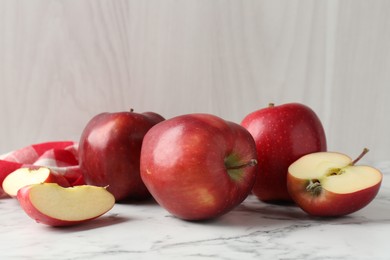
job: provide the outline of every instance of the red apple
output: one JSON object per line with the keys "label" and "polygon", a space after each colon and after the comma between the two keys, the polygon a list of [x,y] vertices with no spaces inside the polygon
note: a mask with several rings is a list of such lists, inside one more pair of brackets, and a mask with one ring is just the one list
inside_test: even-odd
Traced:
{"label": "red apple", "polygon": [[12,197],[16,197],[18,190],[23,187],[28,185],[42,183],[56,183],[64,187],[69,187],[70,185],[65,177],[52,171],[48,168],[44,167],[41,167],[36,169],[26,168],[20,168],[16,170],[11,173],[4,179],[3,184],[3,189],[5,193]]}
{"label": "red apple", "polygon": [[141,152],[141,176],[148,189],[159,204],[176,217],[188,220],[202,220],[217,217],[228,212],[243,201],[250,192],[255,180],[256,150],[254,141],[249,132],[238,124],[224,120],[216,116],[207,114],[190,114],[171,118],[151,128],[145,136]]}
{"label": "red apple", "polygon": [[142,114],[131,111],[126,112],[102,113],[97,115],[90,120],[86,126],[81,136],[79,144],[79,155],[80,167],[86,184],[106,187],[115,197],[116,201],[127,199],[144,199],[150,197],[150,194],[142,181],[140,174],[140,155],[141,147],[144,136],[150,128],[165,119],[156,113],[148,112]]}
{"label": "red apple", "polygon": [[292,200],[287,190],[286,179],[289,165],[302,156],[306,154],[321,151],[326,151],[326,140],[323,127],[317,115],[308,107],[302,104],[294,103],[285,104],[276,107],[272,104],[268,107],[253,112],[246,116],[241,123],[252,135],[256,143],[258,155],[258,170],[256,182],[252,191],[260,200],[267,202],[287,201],[288,202]]}
{"label": "red apple", "polygon": [[25,186],[18,191],[17,198],[21,206],[28,216],[40,223],[52,226],[68,226],[78,224],[97,218],[110,210],[115,205],[115,197],[103,187],[84,185],[67,188],[64,188],[54,183],[43,183]]}
{"label": "red apple", "polygon": [[166,119],[159,114],[154,112],[149,111],[147,112],[143,112],[142,114],[149,118],[151,120],[156,124],[160,122],[165,120]]}
{"label": "red apple", "polygon": [[319,152],[303,156],[291,165],[288,170],[287,181],[287,186],[293,200],[306,212],[311,215],[318,216],[340,216],[349,214],[361,209],[371,202],[379,191],[382,179],[382,173],[373,167],[356,165],[357,160],[361,158],[363,154],[353,161],[351,158],[344,154],[332,152]]}

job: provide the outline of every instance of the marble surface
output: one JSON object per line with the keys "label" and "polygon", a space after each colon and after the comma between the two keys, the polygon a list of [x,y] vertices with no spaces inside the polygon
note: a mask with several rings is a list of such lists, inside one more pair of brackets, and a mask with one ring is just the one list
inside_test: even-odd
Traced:
{"label": "marble surface", "polygon": [[85,224],[68,228],[55,228],[36,223],[22,211],[15,199],[0,199],[0,259],[89,259],[205,259],[292,259],[390,259],[390,183],[388,179],[390,174],[390,162],[373,164],[384,173],[384,180],[380,191],[374,201],[365,208],[353,214],[341,218],[323,219],[310,217],[294,206],[271,205],[260,202],[251,196],[233,211],[215,220],[197,223],[184,221],[177,219],[153,202],[133,204],[116,204],[112,210],[100,218]]}

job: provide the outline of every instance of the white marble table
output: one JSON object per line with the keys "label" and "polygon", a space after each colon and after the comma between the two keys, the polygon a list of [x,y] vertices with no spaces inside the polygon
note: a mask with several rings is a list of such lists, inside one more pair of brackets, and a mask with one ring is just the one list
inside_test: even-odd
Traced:
{"label": "white marble table", "polygon": [[102,217],[86,224],[67,228],[54,228],[36,223],[25,214],[14,199],[0,199],[0,259],[117,259],[268,259],[390,259],[390,161],[373,165],[384,172],[384,179],[380,192],[374,201],[364,209],[348,216],[334,219],[319,219],[310,217],[294,206],[271,205],[260,202],[252,196],[233,211],[216,220],[198,223],[188,222],[177,219],[153,202],[134,204],[117,204],[112,210]]}

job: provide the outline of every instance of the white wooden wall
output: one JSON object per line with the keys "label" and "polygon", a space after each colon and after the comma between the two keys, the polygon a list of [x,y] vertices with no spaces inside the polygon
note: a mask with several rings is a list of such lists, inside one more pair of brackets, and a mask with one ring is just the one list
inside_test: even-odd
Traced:
{"label": "white wooden wall", "polygon": [[238,122],[249,112],[264,107],[269,103],[303,102],[313,108],[322,120],[327,134],[329,150],[336,150],[356,156],[365,145],[371,149],[366,159],[371,161],[390,160],[390,4],[389,0],[339,0],[322,1],[306,0],[232,1],[215,0],[116,1],[52,0],[0,0],[0,154],[34,143],[53,140],[78,140],[84,126],[91,117],[100,112],[126,110],[131,107],[140,112],[148,110],[156,111],[167,118],[185,113],[200,112],[213,113],[226,119]]}

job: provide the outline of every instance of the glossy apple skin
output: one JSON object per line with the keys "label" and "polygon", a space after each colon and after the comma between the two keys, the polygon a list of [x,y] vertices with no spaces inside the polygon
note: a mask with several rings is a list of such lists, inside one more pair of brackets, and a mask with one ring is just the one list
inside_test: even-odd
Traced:
{"label": "glossy apple skin", "polygon": [[325,133],[320,120],[312,109],[302,104],[296,103],[290,103],[277,106],[272,106],[255,111],[249,114],[242,120],[241,125],[245,127],[252,135],[256,143],[258,158],[258,170],[256,182],[251,192],[261,200],[267,202],[277,202],[284,201],[291,202],[292,200],[287,190],[286,179],[288,168],[291,164],[302,156],[313,152],[326,151],[327,147]]}
{"label": "glossy apple skin", "polygon": [[115,196],[116,201],[127,199],[145,199],[151,196],[142,181],[140,174],[140,154],[143,138],[150,128],[164,119],[161,115],[151,112],[144,114],[123,111],[125,112],[105,113],[98,114],[88,122],[81,136],[79,144],[79,155],[80,167],[86,184],[104,187]]}
{"label": "glossy apple skin", "polygon": [[169,119],[153,127],[145,136],[141,154],[141,177],[155,199],[159,204],[176,217],[187,220],[201,220],[213,218],[223,215],[238,205],[248,196],[254,183],[256,171],[256,166],[246,167],[239,170],[234,170],[237,178],[231,178],[225,166],[225,159],[228,164],[239,165],[256,158],[256,149],[254,141],[248,131],[239,125],[208,114],[188,114]]}
{"label": "glossy apple skin", "polygon": [[306,190],[308,184],[308,180],[297,178],[290,174],[287,174],[287,186],[291,196],[298,206],[307,213],[313,216],[328,217],[335,217],[350,214],[361,209],[370,203],[376,196],[382,183],[380,182],[375,185],[365,189],[350,193],[344,194],[339,194],[322,189],[320,196],[314,196]]}
{"label": "glossy apple skin", "polygon": [[63,187],[69,187],[71,186],[67,179],[63,176],[59,174],[55,173],[51,171],[50,175],[48,177],[44,182],[45,183],[56,183]]}

